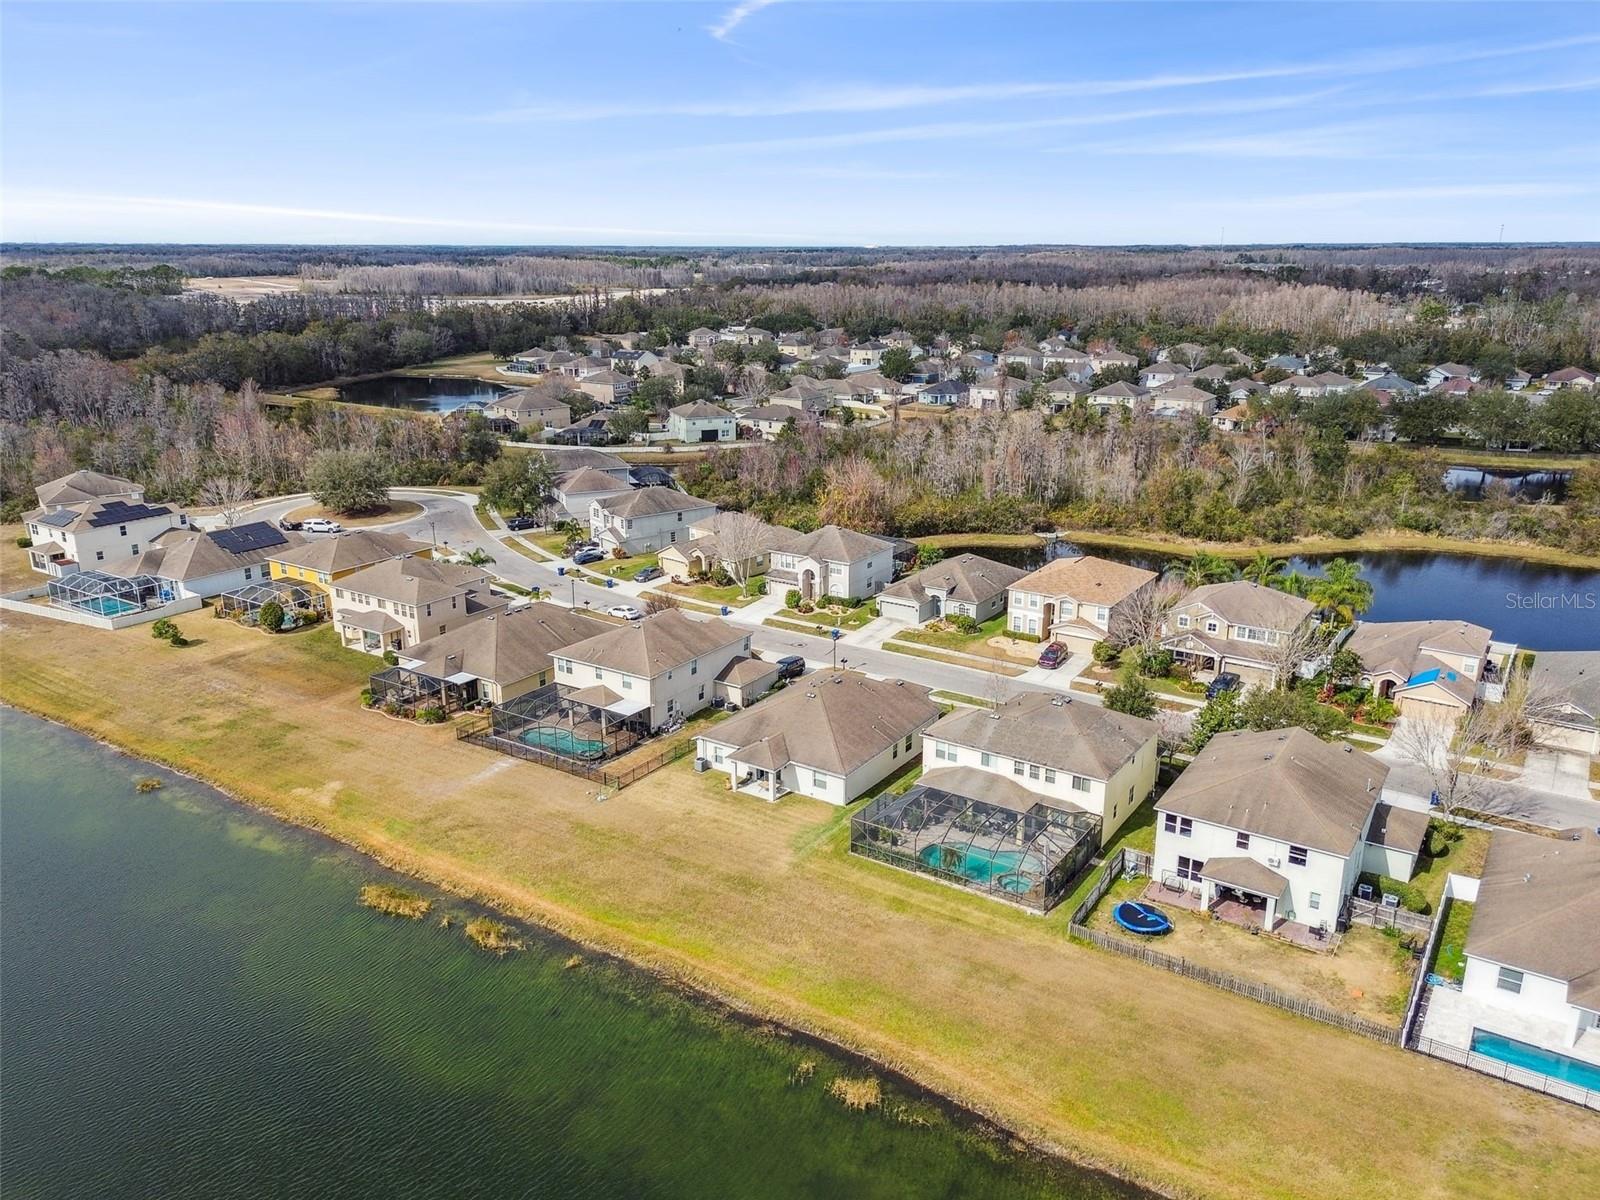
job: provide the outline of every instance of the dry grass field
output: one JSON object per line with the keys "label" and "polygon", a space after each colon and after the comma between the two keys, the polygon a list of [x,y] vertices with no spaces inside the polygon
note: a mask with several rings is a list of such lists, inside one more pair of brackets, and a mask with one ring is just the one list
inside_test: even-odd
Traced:
{"label": "dry grass field", "polygon": [[[1578,1110],[1069,942],[1064,908],[1045,919],[847,855],[847,813],[804,799],[771,805],[733,794],[683,761],[601,802],[586,782],[454,741],[450,728],[420,728],[359,709],[355,693],[377,661],[339,648],[326,628],[275,637],[211,619],[209,610],[177,621],[199,644],[176,650],[138,627],[113,634],[11,613],[0,614],[0,700],[55,717],[129,749],[203,776],[244,798],[369,850],[390,863],[645,962],[771,1015],[837,1038],[896,1065],[1033,1136],[1178,1192],[1230,1197],[1486,1198],[1600,1195],[1600,1123]],[[14,588],[22,556],[6,538],[0,568]]]}

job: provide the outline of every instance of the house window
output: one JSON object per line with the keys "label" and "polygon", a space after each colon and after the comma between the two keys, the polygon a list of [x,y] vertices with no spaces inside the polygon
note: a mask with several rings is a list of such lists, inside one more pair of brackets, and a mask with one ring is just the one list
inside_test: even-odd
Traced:
{"label": "house window", "polygon": [[691,676],[698,674],[698,660],[691,661],[691,670],[690,672]]}
{"label": "house window", "polygon": [[825,789],[827,786],[827,780],[825,776],[819,772],[812,771],[812,784],[815,789]]}
{"label": "house window", "polygon": [[633,680],[629,677],[624,676],[621,680],[621,685],[624,690],[631,690],[633,686]]}
{"label": "house window", "polygon": [[1309,893],[1309,909],[1316,910],[1320,909],[1321,899],[1320,893],[1314,891]]}
{"label": "house window", "polygon": [[724,756],[721,747],[713,747],[713,759],[714,763],[720,764],[724,761]]}
{"label": "house window", "polygon": [[1033,780],[1039,780],[1041,772],[1040,767],[1035,764],[1030,764],[1028,768],[1029,778]]}
{"label": "house window", "polygon": [[1237,849],[1244,850],[1248,850],[1250,843],[1250,834],[1241,831],[1236,833],[1235,845]]}
{"label": "house window", "polygon": [[1021,760],[1014,760],[1013,765],[1013,774],[1020,777],[1025,774],[1026,764]]}
{"label": "house window", "polygon": [[125,524],[119,526],[119,536],[125,537],[128,536],[127,531],[127,527]]}
{"label": "house window", "polygon": [[104,551],[96,551],[96,561],[104,561]]}
{"label": "house window", "polygon": [[1091,790],[1091,781],[1087,778],[1073,775],[1071,785],[1073,791],[1088,792]]}
{"label": "house window", "polygon": [[1201,881],[1204,861],[1184,856],[1178,856],[1177,861],[1176,873],[1182,879],[1196,882]]}
{"label": "house window", "polygon": [[1496,988],[1515,994],[1521,994],[1525,974],[1522,971],[1503,966],[1499,968]]}
{"label": "house window", "polygon": [[1179,628],[1187,629],[1190,625],[1190,618],[1186,615],[1180,615],[1177,619],[1177,624]]}
{"label": "house window", "polygon": [[594,669],[594,678],[597,680],[601,680],[603,676],[602,668],[596,667]]}
{"label": "house window", "polygon": [[987,752],[980,752],[980,765],[984,767],[991,767],[993,764],[993,758],[991,754]]}
{"label": "house window", "polygon": [[439,627],[439,634],[442,635],[447,632],[447,625],[441,624]]}
{"label": "house window", "polygon": [[914,734],[908,734],[904,741],[904,749],[908,752],[912,749],[913,745]]}
{"label": "house window", "polygon": [[1217,633],[1219,629],[1219,626],[1217,622],[1213,620],[1208,620],[1205,625],[1206,632],[1213,634]]}
{"label": "house window", "polygon": [[1046,767],[1044,771],[1044,781],[1049,784],[1054,784],[1056,781],[1056,773],[1054,769]]}
{"label": "house window", "polygon": [[1288,852],[1288,858],[1290,865],[1299,866],[1307,866],[1308,856],[1307,848],[1291,845]]}
{"label": "house window", "polygon": [[1168,812],[1164,816],[1163,828],[1165,832],[1174,833],[1180,836],[1188,837],[1192,835],[1192,819]]}

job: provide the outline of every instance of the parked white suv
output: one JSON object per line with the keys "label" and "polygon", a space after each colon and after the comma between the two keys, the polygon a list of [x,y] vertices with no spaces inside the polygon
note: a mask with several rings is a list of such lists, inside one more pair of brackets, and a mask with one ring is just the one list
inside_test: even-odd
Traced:
{"label": "parked white suv", "polygon": [[338,521],[322,518],[313,518],[305,521],[301,527],[304,532],[313,533],[326,533],[330,534],[343,532],[343,527]]}

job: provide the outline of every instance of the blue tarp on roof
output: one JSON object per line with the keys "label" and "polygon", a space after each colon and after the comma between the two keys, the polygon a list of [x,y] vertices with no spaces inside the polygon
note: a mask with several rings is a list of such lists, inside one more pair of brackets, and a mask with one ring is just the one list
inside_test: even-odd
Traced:
{"label": "blue tarp on roof", "polygon": [[1433,668],[1413,676],[1406,681],[1405,687],[1419,686],[1439,681],[1441,677],[1448,682],[1455,682],[1458,678],[1456,672],[1442,668]]}

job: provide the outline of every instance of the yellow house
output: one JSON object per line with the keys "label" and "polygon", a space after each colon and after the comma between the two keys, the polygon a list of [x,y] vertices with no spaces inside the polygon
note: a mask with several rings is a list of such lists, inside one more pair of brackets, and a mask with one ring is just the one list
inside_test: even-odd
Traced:
{"label": "yellow house", "polygon": [[280,555],[269,559],[270,577],[311,584],[326,592],[333,581],[385,560],[406,556],[431,558],[432,547],[399,534],[359,530],[309,541],[286,549]]}

